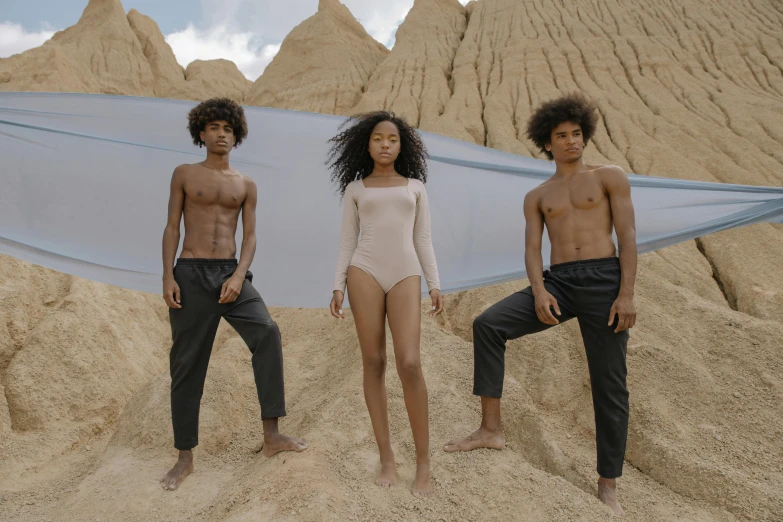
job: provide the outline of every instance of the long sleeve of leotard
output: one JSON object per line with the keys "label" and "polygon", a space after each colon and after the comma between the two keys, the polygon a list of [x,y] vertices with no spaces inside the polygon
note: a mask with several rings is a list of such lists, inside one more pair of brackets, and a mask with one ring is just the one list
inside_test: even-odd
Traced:
{"label": "long sleeve of leotard", "polygon": [[439,278],[435,255],[431,239],[430,215],[426,190],[422,182],[418,194],[416,209],[416,217],[414,225],[413,236],[414,245],[418,258],[423,270],[429,291],[440,288]]}
{"label": "long sleeve of leotard", "polygon": [[352,183],[346,187],[343,204],[344,205],[341,231],[341,235],[337,266],[334,285],[334,290],[345,292],[348,268],[358,243],[359,231],[359,218],[357,204]]}

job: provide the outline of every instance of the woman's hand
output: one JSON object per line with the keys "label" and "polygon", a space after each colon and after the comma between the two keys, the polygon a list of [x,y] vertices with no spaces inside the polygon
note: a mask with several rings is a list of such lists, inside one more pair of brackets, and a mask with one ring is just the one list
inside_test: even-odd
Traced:
{"label": "woman's hand", "polygon": [[339,319],[345,319],[345,314],[343,313],[342,306],[344,298],[344,293],[336,289],[333,293],[333,297],[330,304],[330,309],[332,316]]}
{"label": "woman's hand", "polygon": [[429,313],[434,316],[439,315],[443,311],[444,305],[444,299],[441,294],[439,289],[433,289],[430,293],[431,298],[432,302],[432,309]]}

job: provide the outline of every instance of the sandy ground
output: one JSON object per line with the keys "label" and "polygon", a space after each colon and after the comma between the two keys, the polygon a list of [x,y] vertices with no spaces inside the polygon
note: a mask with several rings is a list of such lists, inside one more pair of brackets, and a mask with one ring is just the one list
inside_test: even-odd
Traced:
{"label": "sandy ground", "polygon": [[[436,319],[423,317],[422,354],[430,396],[432,455],[435,497],[423,501],[409,494],[415,469],[413,445],[389,338],[389,404],[393,443],[399,466],[399,487],[385,491],[372,484],[378,468],[377,453],[361,389],[361,365],[353,321],[334,321],[325,310],[272,309],[283,333],[289,415],[281,423],[284,431],[308,439],[308,451],[265,458],[258,451],[262,434],[247,348],[229,326],[221,324],[205,388],[195,472],[176,493],[162,492],[157,482],[173,463],[167,371],[168,332],[165,306],[159,298],[65,276],[8,258],[2,258],[3,325],[17,332],[10,363],[2,371],[6,403],[0,411],[0,493],[4,520],[391,520],[587,520],[612,518],[596,497],[594,429],[586,363],[576,321],[509,344],[504,408],[506,451],[481,450],[467,454],[444,454],[442,444],[477,427],[480,404],[471,394],[472,358],[469,321],[487,306],[523,284],[513,283],[448,296],[446,314]],[[731,310],[711,280],[692,285],[660,284],[654,272],[684,256],[694,255],[695,245],[685,244],[641,257],[637,300],[640,319],[629,344],[630,432],[625,473],[620,483],[620,497],[631,520],[775,520],[783,510],[782,399],[781,373],[783,325]]]}

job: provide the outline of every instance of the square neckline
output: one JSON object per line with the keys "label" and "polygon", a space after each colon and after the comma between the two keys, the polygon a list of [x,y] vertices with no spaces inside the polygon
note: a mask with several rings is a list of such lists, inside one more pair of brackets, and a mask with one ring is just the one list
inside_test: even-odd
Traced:
{"label": "square neckline", "polygon": [[377,189],[398,188],[405,188],[409,187],[410,182],[412,178],[406,178],[407,181],[406,184],[398,186],[378,187],[367,187],[364,183],[364,178],[363,178],[359,180],[361,184],[364,189]]}

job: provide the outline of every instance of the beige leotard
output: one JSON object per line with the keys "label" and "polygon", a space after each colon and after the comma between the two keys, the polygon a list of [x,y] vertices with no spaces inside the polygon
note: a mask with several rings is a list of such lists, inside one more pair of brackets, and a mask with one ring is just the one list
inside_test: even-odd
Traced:
{"label": "beige leotard", "polygon": [[423,269],[429,291],[440,288],[436,261],[431,240],[429,207],[424,183],[415,179],[408,179],[408,185],[392,187],[366,187],[361,179],[354,181],[346,187],[341,237],[334,289],[344,292],[349,266],[354,266],[370,274],[386,294],[397,284],[408,277],[420,274]]}

